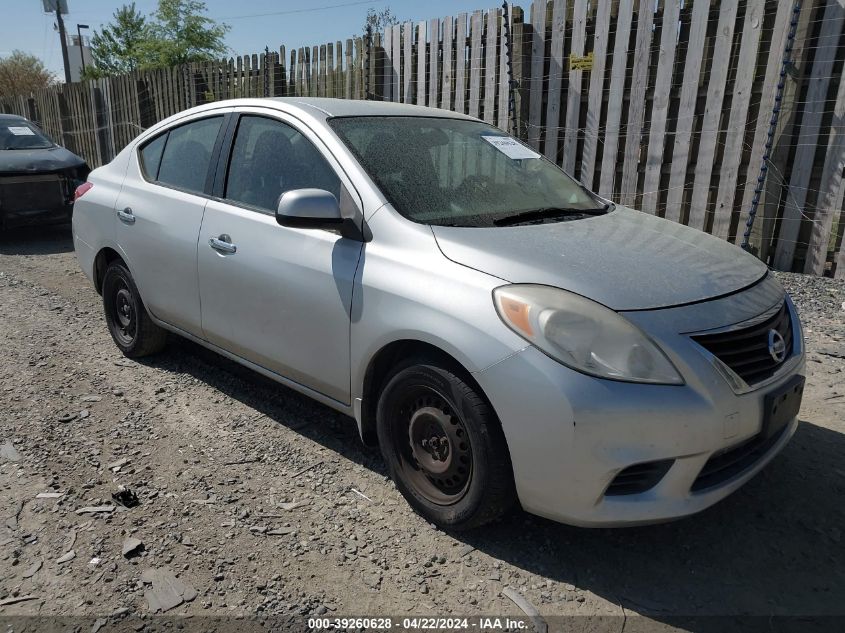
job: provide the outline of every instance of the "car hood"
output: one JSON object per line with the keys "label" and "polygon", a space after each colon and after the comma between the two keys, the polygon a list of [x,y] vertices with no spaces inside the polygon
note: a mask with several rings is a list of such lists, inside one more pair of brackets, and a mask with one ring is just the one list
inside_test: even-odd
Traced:
{"label": "car hood", "polygon": [[535,283],[559,287],[590,298],[618,311],[668,307],[700,301],[727,294],[751,285],[767,274],[767,267],[753,256],[727,242],[692,228],[627,208],[618,207],[611,213],[582,219],[543,224],[508,227],[473,228],[432,226],[437,243],[446,257],[458,263],[514,283]]}
{"label": "car hood", "polygon": [[49,148],[35,149],[0,150],[0,173],[31,173],[52,172],[84,165],[85,160],[62,147],[54,146]]}

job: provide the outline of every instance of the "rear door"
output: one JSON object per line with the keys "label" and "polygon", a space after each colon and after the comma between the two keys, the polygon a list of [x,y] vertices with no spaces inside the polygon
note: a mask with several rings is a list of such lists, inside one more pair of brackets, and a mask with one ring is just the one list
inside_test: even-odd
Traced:
{"label": "rear door", "polygon": [[222,151],[214,199],[208,202],[199,239],[198,260],[203,331],[207,340],[257,364],[341,402],[350,403],[349,335],[353,280],[363,244],[327,230],[282,227],[275,222],[275,206],[281,193],[305,187],[328,190],[337,197],[346,216],[361,204],[349,180],[316,135],[294,119],[278,113],[263,115],[257,110],[239,115],[228,160]]}
{"label": "rear door", "polygon": [[117,222],[116,239],[123,252],[146,306],[158,319],[194,335],[201,336],[201,318],[196,259],[198,236],[206,203],[210,194],[215,166],[226,118],[225,112],[201,115],[171,128],[141,145],[136,153],[116,205]]}

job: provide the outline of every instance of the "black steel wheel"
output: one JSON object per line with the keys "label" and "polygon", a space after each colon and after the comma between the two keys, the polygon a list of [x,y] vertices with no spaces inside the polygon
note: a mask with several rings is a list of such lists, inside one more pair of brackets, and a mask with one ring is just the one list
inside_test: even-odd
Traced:
{"label": "black steel wheel", "polygon": [[456,502],[466,493],[472,474],[472,456],[469,437],[462,419],[454,413],[443,397],[435,390],[425,387],[409,389],[396,415],[391,422],[394,435],[394,445],[399,448],[399,458],[402,469],[413,482],[418,491],[432,502],[441,505],[449,505]]}
{"label": "black steel wheel", "polygon": [[127,357],[141,357],[161,351],[166,342],[166,332],[155,324],[149,316],[129,271],[121,261],[117,260],[110,264],[104,275],[102,287],[102,296],[105,316],[109,330],[115,343]]}
{"label": "black steel wheel", "polygon": [[484,524],[500,516],[509,509],[515,498],[510,460],[503,434],[491,406],[460,376],[448,368],[420,362],[411,364],[400,369],[390,378],[381,393],[377,409],[377,427],[380,445],[390,473],[398,488],[414,508],[428,520],[447,529],[467,529]]}
{"label": "black steel wheel", "polygon": [[124,345],[128,346],[133,342],[137,333],[137,316],[133,308],[131,292],[125,280],[119,277],[115,282],[115,288],[113,304],[111,307],[112,313],[112,317],[111,321],[114,325],[113,335]]}

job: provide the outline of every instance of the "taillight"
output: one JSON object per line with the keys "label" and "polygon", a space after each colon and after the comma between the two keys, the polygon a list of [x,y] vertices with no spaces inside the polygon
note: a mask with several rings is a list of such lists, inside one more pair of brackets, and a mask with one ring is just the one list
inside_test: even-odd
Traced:
{"label": "taillight", "polygon": [[80,198],[88,191],[93,187],[93,183],[89,182],[84,182],[78,186],[75,190],[74,195],[74,202]]}

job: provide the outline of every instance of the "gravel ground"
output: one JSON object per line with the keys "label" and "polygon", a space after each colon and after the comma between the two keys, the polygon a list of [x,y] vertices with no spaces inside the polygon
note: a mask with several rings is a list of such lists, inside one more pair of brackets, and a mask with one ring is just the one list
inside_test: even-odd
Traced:
{"label": "gravel ground", "polygon": [[[834,280],[779,273],[802,314],[808,350],[808,381],[799,429],[789,447],[759,476],[727,500],[695,517],[665,525],[617,530],[586,530],[559,525],[519,512],[488,528],[456,537],[435,529],[412,512],[387,478],[378,452],[361,447],[353,421],[192,344],[174,339],[165,353],[140,363],[122,358],[107,333],[98,296],[78,269],[67,228],[9,231],[0,242],[0,461],[0,615],[111,615],[141,631],[154,607],[189,615],[294,615],[522,614],[503,591],[515,589],[548,618],[557,615],[615,616],[612,630],[636,622],[670,628],[673,615],[845,615],[845,549],[842,542],[845,490],[845,287]],[[113,505],[112,496],[121,485],[136,493],[140,504],[130,509]]]}

